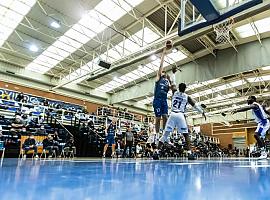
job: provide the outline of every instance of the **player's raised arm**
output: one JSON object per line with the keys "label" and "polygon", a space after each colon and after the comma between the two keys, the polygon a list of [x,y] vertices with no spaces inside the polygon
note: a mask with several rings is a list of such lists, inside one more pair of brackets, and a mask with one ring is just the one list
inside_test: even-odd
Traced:
{"label": "player's raised arm", "polygon": [[164,48],[162,52],[160,66],[158,72],[157,70],[157,75],[156,80],[158,81],[162,75],[162,74],[164,71],[163,64],[164,66],[164,61],[166,53],[166,51],[171,49],[172,47],[172,42],[173,41],[169,40],[168,41],[167,40]]}
{"label": "player's raised arm", "polygon": [[244,112],[249,110],[254,109],[258,106],[253,104],[251,105],[249,105],[245,107],[233,110],[231,113],[234,114],[240,112]]}
{"label": "player's raised arm", "polygon": [[172,93],[173,94],[177,91],[176,80],[175,74],[177,70],[178,69],[174,66],[172,69],[173,74],[172,75],[170,79],[170,81]]}
{"label": "player's raised arm", "polygon": [[206,116],[204,111],[201,106],[197,103],[189,96],[188,97],[188,103],[200,113],[202,114],[206,121]]}

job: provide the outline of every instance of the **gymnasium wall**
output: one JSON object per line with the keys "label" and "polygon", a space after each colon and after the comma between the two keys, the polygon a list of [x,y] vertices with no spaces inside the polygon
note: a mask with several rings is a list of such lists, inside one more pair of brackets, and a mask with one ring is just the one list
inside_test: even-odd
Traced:
{"label": "gymnasium wall", "polygon": [[253,135],[256,125],[256,123],[252,122],[246,123],[248,122],[242,121],[244,122],[237,122],[231,123],[230,127],[220,123],[214,123],[202,124],[200,127],[202,133],[206,135],[216,137],[220,139],[220,146],[224,148],[224,147],[228,147],[229,144],[232,144],[233,147],[233,137],[238,137],[245,136],[246,138],[246,143],[247,145],[252,144],[256,143],[255,142]]}
{"label": "gymnasium wall", "polygon": [[94,112],[96,113],[97,109],[97,107],[101,106],[101,105],[94,103],[70,97],[69,97],[62,95],[56,94],[52,92],[45,91],[34,89],[27,87],[1,81],[0,82],[0,88],[5,88],[9,90],[12,90],[22,92],[29,94],[31,94],[37,96],[44,97],[49,99],[58,100],[62,101],[76,104],[84,106],[86,106],[87,110],[91,113]]}
{"label": "gymnasium wall", "polygon": [[[90,102],[91,101],[86,101],[79,99],[57,94],[53,92],[44,91],[27,87],[18,85],[17,84],[9,83],[2,81],[0,81],[0,88],[21,92],[23,92],[27,94],[30,94],[35,96],[44,97],[48,99],[55,100],[63,101],[69,103],[77,104],[82,106],[86,108],[89,113],[96,113],[98,107],[102,106],[102,104],[98,104]],[[131,113],[139,115],[145,116],[140,113],[132,112]]]}

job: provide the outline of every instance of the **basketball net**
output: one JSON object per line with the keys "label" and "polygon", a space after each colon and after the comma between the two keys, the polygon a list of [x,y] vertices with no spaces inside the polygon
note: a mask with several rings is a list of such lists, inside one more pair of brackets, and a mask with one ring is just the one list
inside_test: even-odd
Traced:
{"label": "basketball net", "polygon": [[228,18],[227,20],[221,23],[213,25],[214,29],[214,30],[216,34],[216,42],[221,43],[228,43],[230,40],[230,33],[232,30],[232,29],[234,22],[233,18]]}

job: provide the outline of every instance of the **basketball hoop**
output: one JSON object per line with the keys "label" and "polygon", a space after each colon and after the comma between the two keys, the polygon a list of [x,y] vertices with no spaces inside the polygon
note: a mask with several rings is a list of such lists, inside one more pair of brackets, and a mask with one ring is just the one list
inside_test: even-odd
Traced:
{"label": "basketball hoop", "polygon": [[230,41],[230,33],[232,30],[233,25],[234,23],[234,19],[232,18],[228,18],[227,20],[221,23],[213,25],[214,29],[214,30],[216,34],[216,42],[221,43],[226,43]]}

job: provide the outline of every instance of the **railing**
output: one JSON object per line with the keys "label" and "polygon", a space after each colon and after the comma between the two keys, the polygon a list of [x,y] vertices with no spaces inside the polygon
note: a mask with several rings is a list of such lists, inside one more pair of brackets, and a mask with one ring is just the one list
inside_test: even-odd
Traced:
{"label": "railing", "polygon": [[58,119],[54,117],[54,120],[59,123],[60,126],[66,131],[67,131],[68,134],[72,137],[74,137],[74,135],[61,123]]}
{"label": "railing", "polygon": [[126,111],[124,110],[114,108],[104,107],[99,107],[97,110],[97,116],[100,116],[113,117],[125,119],[133,121],[143,122],[143,116],[138,114],[134,114]]}

